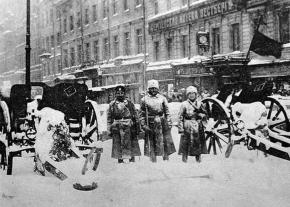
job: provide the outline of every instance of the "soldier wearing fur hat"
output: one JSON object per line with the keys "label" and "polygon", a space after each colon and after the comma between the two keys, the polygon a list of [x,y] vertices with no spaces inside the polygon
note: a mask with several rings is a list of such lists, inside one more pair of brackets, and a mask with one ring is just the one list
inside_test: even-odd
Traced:
{"label": "soldier wearing fur hat", "polygon": [[181,134],[179,150],[178,154],[182,155],[183,162],[187,162],[188,156],[195,156],[197,162],[201,162],[201,154],[207,154],[207,151],[205,139],[203,127],[201,121],[205,116],[205,112],[204,108],[201,103],[197,98],[198,94],[196,87],[190,86],[186,89],[187,101],[182,102],[179,113],[179,121],[178,125],[179,133]]}
{"label": "soldier wearing fur hat", "polygon": [[141,154],[139,146],[138,141],[137,135],[139,134],[140,128],[137,112],[135,107],[133,103],[129,100],[125,98],[125,86],[117,86],[115,92],[115,99],[109,105],[107,120],[108,134],[112,137],[113,141],[112,148],[112,158],[118,159],[118,163],[123,163],[125,159],[129,159],[130,163],[135,161],[135,156],[140,156]]}
{"label": "soldier wearing fur hat", "polygon": [[163,156],[163,160],[169,160],[169,155],[176,151],[172,138],[171,133],[171,128],[172,124],[171,119],[169,112],[167,99],[163,95],[159,94],[159,85],[157,80],[148,80],[148,93],[142,98],[141,103],[140,119],[142,128],[145,132],[145,136],[144,155],[149,156],[152,162],[156,162],[157,160],[156,156]]}

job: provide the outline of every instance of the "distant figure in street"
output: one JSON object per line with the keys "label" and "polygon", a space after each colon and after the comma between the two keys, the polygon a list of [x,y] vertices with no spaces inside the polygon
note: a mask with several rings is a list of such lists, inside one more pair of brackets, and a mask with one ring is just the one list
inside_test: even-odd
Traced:
{"label": "distant figure in street", "polygon": [[140,119],[142,128],[145,132],[145,141],[144,152],[145,156],[149,156],[152,162],[157,162],[156,156],[163,156],[163,160],[169,160],[169,155],[176,151],[172,138],[171,131],[172,124],[171,117],[169,111],[167,99],[159,93],[159,84],[157,80],[148,80],[148,93],[142,98],[141,103]]}
{"label": "distant figure in street", "polygon": [[211,96],[211,95],[207,89],[204,89],[201,95],[202,99],[206,98]]}
{"label": "distant figure in street", "polygon": [[208,154],[207,150],[203,127],[201,121],[205,116],[205,111],[201,103],[197,98],[198,95],[196,87],[190,85],[186,90],[187,100],[182,103],[180,108],[179,115],[179,121],[178,125],[179,133],[181,134],[179,150],[178,154],[182,155],[182,161],[187,163],[188,156],[195,156],[197,162],[201,162],[201,154]]}
{"label": "distant figure in street", "polygon": [[115,99],[109,105],[107,116],[107,127],[108,135],[112,137],[113,141],[112,148],[112,158],[118,159],[118,163],[123,163],[125,159],[129,159],[130,162],[135,162],[135,156],[140,156],[141,154],[138,142],[137,134],[138,136],[140,129],[137,112],[135,107],[133,103],[129,100],[125,98],[125,86],[117,86],[115,90]]}

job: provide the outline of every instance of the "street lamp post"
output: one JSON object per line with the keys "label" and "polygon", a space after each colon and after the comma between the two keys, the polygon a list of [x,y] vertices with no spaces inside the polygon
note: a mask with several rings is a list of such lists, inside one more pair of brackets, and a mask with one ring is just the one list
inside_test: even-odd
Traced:
{"label": "street lamp post", "polygon": [[30,44],[30,0],[27,0],[27,13],[26,30],[26,44],[25,48],[26,52],[26,83],[30,91],[30,83],[31,85],[30,76],[30,53],[31,49]]}

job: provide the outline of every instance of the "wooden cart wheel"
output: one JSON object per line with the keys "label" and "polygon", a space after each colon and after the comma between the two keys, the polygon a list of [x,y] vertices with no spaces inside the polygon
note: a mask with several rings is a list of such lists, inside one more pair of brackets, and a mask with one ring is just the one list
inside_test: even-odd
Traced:
{"label": "wooden cart wheel", "polygon": [[285,97],[267,97],[264,103],[265,107],[266,105],[267,113],[268,125],[271,130],[275,132],[279,132],[284,131],[290,132],[290,123],[289,118],[287,112],[287,105],[284,104],[288,103],[290,107],[290,99]]}
{"label": "wooden cart wheel", "polygon": [[211,153],[211,149],[216,156],[217,153],[217,146],[222,154],[223,153],[222,149],[231,141],[231,136],[232,132],[231,127],[231,122],[230,115],[226,108],[222,102],[216,99],[212,98],[207,98],[201,101],[204,105],[207,113],[208,120],[206,124],[205,125],[205,136],[207,143],[208,149],[208,153]]}

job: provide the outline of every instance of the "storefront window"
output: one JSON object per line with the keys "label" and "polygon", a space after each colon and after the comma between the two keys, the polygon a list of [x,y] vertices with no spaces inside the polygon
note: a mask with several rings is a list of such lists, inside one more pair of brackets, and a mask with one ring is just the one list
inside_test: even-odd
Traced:
{"label": "storefront window", "polygon": [[289,12],[283,12],[279,17],[279,26],[280,38],[280,42],[284,43],[288,43],[290,42],[289,25],[290,24],[289,19]]}

